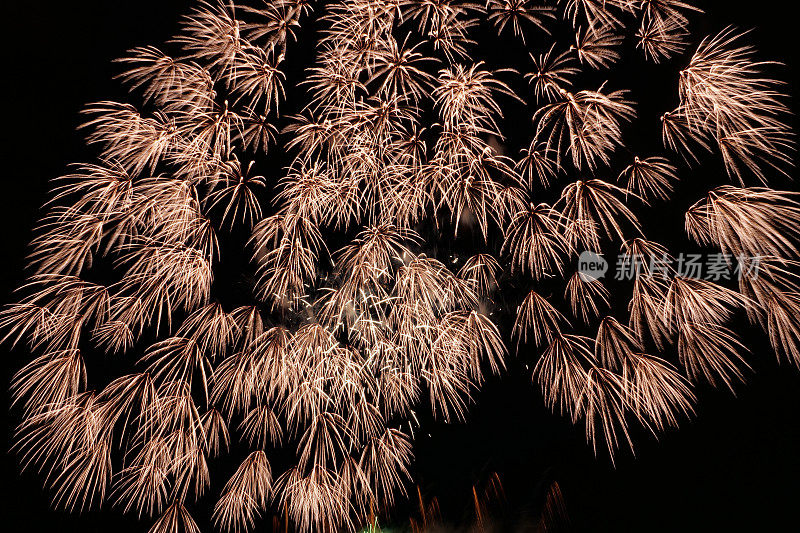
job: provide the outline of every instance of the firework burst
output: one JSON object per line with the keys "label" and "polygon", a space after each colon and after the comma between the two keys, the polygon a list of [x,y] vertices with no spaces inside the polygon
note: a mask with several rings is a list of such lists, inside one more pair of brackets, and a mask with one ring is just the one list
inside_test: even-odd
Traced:
{"label": "firework burst", "polygon": [[[743,34],[731,28],[701,41],[691,57],[678,59],[695,42],[688,29],[695,6],[676,0],[461,1],[274,0],[253,6],[200,2],[166,48],[138,47],[120,61],[120,78],[140,105],[104,101],[86,108],[86,142],[98,150],[98,161],[59,179],[30,249],[30,279],[0,317],[5,340],[34,354],[10,384],[21,419],[14,444],[24,468],[38,469],[59,506],[76,511],[108,504],[152,521],[151,533],[199,532],[191,513],[196,501],[216,490],[212,521],[221,532],[249,531],[269,512],[285,516],[299,531],[351,531],[404,496],[411,472],[416,411],[426,408],[443,421],[465,420],[473,391],[510,366],[507,346],[516,339],[519,358],[533,357],[533,376],[548,406],[584,426],[593,449],[632,446],[631,423],[656,433],[693,415],[696,381],[732,387],[745,376],[747,350],[729,325],[740,312],[765,330],[777,354],[800,365],[799,204],[795,194],[766,188],[768,177],[789,172],[794,148],[785,96]],[[613,246],[631,256],[668,258],[667,248],[646,238],[635,209],[670,200],[684,168],[664,156],[618,158],[637,108],[612,69],[629,51],[625,36],[634,36],[647,61],[680,60],[679,107],[661,117],[664,146],[682,159],[697,163],[701,152],[714,151],[737,186],[716,187],[687,211],[685,228],[691,240],[727,255],[732,266],[747,271],[758,258],[760,276],[741,275],[738,288],[642,266],[643,275],[632,281],[627,321],[607,315],[624,312],[605,281],[576,272],[572,265],[582,250],[601,253]],[[532,62],[514,71],[472,59],[482,25],[521,48]],[[229,308],[222,266],[236,244],[251,258],[245,296]],[[289,90],[289,63],[303,60],[295,43],[317,12],[320,38],[298,90]],[[119,354],[132,364],[126,373],[99,385],[88,355],[95,351]],[[520,290],[511,332],[495,321],[508,282]],[[523,143],[506,135],[505,109],[524,109],[531,126]],[[561,24],[575,39],[534,50],[524,39],[533,29],[542,40]],[[209,462],[231,453],[237,465],[213,481]],[[590,86],[581,79],[584,69],[604,70],[611,82]],[[294,459],[276,465],[277,449]]]}

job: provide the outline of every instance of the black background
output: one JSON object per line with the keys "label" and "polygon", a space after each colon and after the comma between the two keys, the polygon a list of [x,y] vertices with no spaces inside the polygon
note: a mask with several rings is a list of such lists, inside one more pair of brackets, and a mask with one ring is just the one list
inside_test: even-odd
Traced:
{"label": "black background", "polygon": [[[455,520],[469,514],[470,486],[497,470],[517,511],[535,513],[550,481],[557,480],[562,488],[573,529],[583,531],[765,531],[799,528],[797,514],[800,492],[800,372],[785,364],[779,367],[762,335],[748,335],[745,339],[753,353],[749,360],[754,370],[733,394],[701,387],[696,418],[656,439],[637,434],[636,456],[622,452],[614,469],[606,457],[595,458],[583,439],[582,430],[546,412],[536,389],[525,375],[510,375],[489,382],[480,394],[465,426],[436,426],[416,443],[417,476],[427,493],[438,496],[447,515]],[[0,270],[0,301],[11,302],[11,290],[22,281],[25,249],[46,194],[49,179],[64,173],[67,163],[91,158],[75,128],[80,122],[79,110],[88,102],[118,97],[120,91],[112,76],[119,71],[110,62],[134,46],[162,43],[177,31],[179,18],[192,1],[140,0],[133,2],[81,0],[74,2],[7,2],[3,9],[2,54],[2,158],[0,162],[0,231],[2,235]],[[4,497],[0,528],[6,531],[144,531],[148,526],[110,510],[78,517],[49,510],[49,499],[34,475],[21,475],[9,448],[9,429],[2,445]],[[749,40],[757,44],[763,56],[787,63],[781,76],[790,81],[789,91],[796,96],[797,23],[789,2],[782,0],[747,1],[711,0],[699,3],[707,12],[693,28],[696,35],[718,31],[732,23],[755,30]],[[23,353],[9,354],[3,347],[3,384],[23,363]],[[633,71],[614,75],[617,80],[631,79],[634,86],[646,88],[650,80]],[[394,514],[398,522],[405,521],[403,506]]]}

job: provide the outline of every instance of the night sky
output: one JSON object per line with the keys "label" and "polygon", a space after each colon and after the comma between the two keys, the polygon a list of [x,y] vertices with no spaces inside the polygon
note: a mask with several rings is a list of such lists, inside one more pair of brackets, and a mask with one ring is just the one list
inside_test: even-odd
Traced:
{"label": "night sky", "polygon": [[[555,480],[562,489],[572,531],[774,531],[791,524],[796,530],[800,482],[800,371],[785,363],[779,366],[764,335],[744,328],[739,331],[752,353],[747,358],[753,369],[735,394],[698,385],[697,417],[655,439],[642,430],[634,429],[635,455],[623,449],[616,457],[616,468],[602,452],[596,458],[584,439],[582,424],[576,427],[545,409],[539,391],[524,370],[526,353],[511,363],[507,374],[490,380],[476,396],[466,425],[428,424],[415,440],[415,477],[425,495],[439,499],[444,517],[453,524],[468,523],[471,516],[471,489],[497,471],[508,497],[507,524],[517,524],[538,513],[549,485]],[[23,281],[26,247],[46,196],[48,180],[64,173],[70,162],[92,160],[93,154],[74,130],[81,122],[80,110],[89,102],[125,97],[113,75],[120,71],[111,61],[135,46],[163,43],[177,31],[179,16],[187,12],[192,1],[140,0],[132,2],[81,0],[74,2],[6,2],[2,38],[3,97],[1,221],[0,301],[12,302],[12,289]],[[1,529],[11,531],[107,532],[145,531],[149,524],[107,509],[79,516],[49,510],[49,497],[34,474],[21,474],[10,451],[11,420],[2,443],[4,496]],[[749,37],[764,57],[787,63],[777,76],[788,81],[796,111],[797,20],[785,0],[750,1],[708,0],[698,2],[707,14],[692,17],[694,38],[719,31],[729,24],[756,29]],[[636,100],[651,91],[672,96],[660,109],[638,108],[640,116],[657,116],[677,104],[677,68],[685,59],[662,68],[629,66],[611,75],[618,85],[628,82]],[[676,198],[653,217],[663,217],[672,234],[681,234],[684,209],[699,199],[717,178],[697,169],[681,174],[684,182]],[[26,363],[23,349],[10,353],[5,345],[0,348],[3,358],[3,391],[13,373]],[[391,515],[397,523],[406,524],[413,505],[402,505]],[[797,190],[797,184],[775,182],[776,188]],[[8,413],[6,391],[0,412]],[[207,497],[202,501],[210,507],[214,499]],[[269,532],[267,520],[260,524]]]}

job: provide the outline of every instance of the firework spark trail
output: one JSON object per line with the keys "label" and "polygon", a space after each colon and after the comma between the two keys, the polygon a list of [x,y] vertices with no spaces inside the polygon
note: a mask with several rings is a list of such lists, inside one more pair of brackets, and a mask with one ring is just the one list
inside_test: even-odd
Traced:
{"label": "firework spark trail", "polygon": [[[506,368],[506,339],[491,318],[497,294],[507,277],[526,281],[510,336],[540,353],[533,374],[549,407],[583,424],[592,447],[631,445],[630,420],[656,433],[694,414],[691,381],[733,386],[746,369],[745,348],[727,325],[740,309],[767,332],[776,353],[800,365],[800,265],[796,260],[800,209],[794,193],[744,186],[744,180],[788,171],[794,146],[780,83],[761,72],[770,68],[733,28],[702,41],[679,78],[680,107],[661,118],[664,146],[690,162],[715,149],[738,186],[717,187],[686,212],[686,231],[693,240],[734,257],[742,270],[758,257],[762,275],[740,277],[738,292],[713,282],[680,277],[674,269],[634,279],[627,323],[605,314],[613,299],[603,282],[572,271],[569,265],[581,250],[601,252],[612,243],[631,256],[669,258],[664,246],[646,239],[632,204],[669,200],[682,171],[666,157],[635,158],[618,176],[619,187],[601,179],[637,113],[625,89],[579,87],[581,66],[608,71],[624,55],[625,35],[635,35],[644,57],[657,63],[680,55],[690,46],[689,17],[699,9],[679,0],[489,0],[485,6],[464,0],[345,0],[316,5],[306,0],[276,0],[254,7],[200,2],[170,45],[176,56],[151,46],[130,50],[119,78],[143,105],[104,101],[86,108],[86,141],[99,151],[99,159],[58,180],[29,256],[32,275],[20,301],[0,314],[5,340],[38,354],[13,377],[12,396],[23,417],[15,446],[24,468],[39,469],[59,506],[79,511],[109,501],[128,513],[152,517],[152,532],[200,531],[189,510],[212,487],[208,461],[232,450],[236,442],[250,450],[226,480],[212,513],[220,531],[250,531],[265,513],[278,510],[303,531],[354,529],[405,495],[413,454],[414,410],[425,404],[442,420],[464,420],[473,390]],[[220,244],[233,231],[246,234],[254,265],[253,300],[228,312],[215,300],[215,270],[224,258]],[[294,43],[316,11],[322,37],[303,83],[307,91],[304,107],[283,118],[287,61],[294,61]],[[473,36],[483,21],[523,46],[532,59],[525,75],[472,60]],[[138,369],[94,391],[87,390],[86,344],[105,353],[138,354]],[[533,108],[530,144],[515,161],[501,150],[505,101],[525,102]],[[534,27],[547,36],[560,19],[574,30],[575,42],[529,51],[523,36]],[[466,233],[483,242],[460,266],[437,254],[434,239],[461,239]],[[278,177],[259,174],[259,163],[277,152],[290,153],[288,166]],[[275,448],[295,449],[294,464],[274,473],[270,455]],[[538,198],[567,174],[572,175],[548,204]],[[115,274],[110,283],[92,283],[99,264]],[[513,91],[517,77],[533,86],[525,94]],[[545,285],[562,282],[563,303]]]}
{"label": "firework spark trail", "polygon": [[788,112],[784,96],[780,91],[782,82],[764,77],[763,70],[771,64],[754,60],[753,46],[740,44],[744,35],[733,28],[728,28],[712,38],[705,39],[697,49],[687,68],[682,71],[679,90],[681,104],[675,112],[683,117],[691,135],[702,139],[710,137],[716,141],[729,175],[744,183],[745,169],[755,175],[762,183],[766,183],[768,173],[787,172],[792,162],[790,154],[794,146],[792,130],[785,118]]}

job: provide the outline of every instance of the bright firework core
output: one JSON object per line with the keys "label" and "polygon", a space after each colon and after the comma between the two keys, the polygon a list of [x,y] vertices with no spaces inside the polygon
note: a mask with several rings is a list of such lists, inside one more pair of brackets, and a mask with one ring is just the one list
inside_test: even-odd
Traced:
{"label": "bright firework core", "polygon": [[[510,357],[526,358],[547,407],[585,428],[589,445],[613,458],[619,447],[632,447],[630,424],[658,433],[693,415],[698,381],[733,389],[747,367],[747,349],[729,325],[739,314],[765,330],[778,357],[800,364],[799,206],[795,194],[767,188],[768,179],[789,173],[794,147],[785,96],[742,33],[730,28],[702,39],[690,33],[690,18],[703,16],[691,3],[674,0],[566,0],[561,2],[420,0],[322,2],[281,0],[250,4],[200,3],[166,47],[138,47],[120,60],[120,79],[136,104],[105,101],[88,106],[83,130],[99,158],[57,181],[30,255],[31,276],[21,300],[0,315],[6,342],[27,346],[34,355],[13,379],[12,393],[21,418],[15,446],[24,467],[39,470],[59,506],[76,511],[106,505],[151,520],[151,533],[199,532],[192,508],[213,501],[212,523],[223,532],[251,530],[266,513],[278,516],[275,527],[307,531],[373,531],[411,485],[415,434],[424,416],[449,422],[465,421],[472,396],[489,374],[503,375]],[[674,267],[675,254],[647,236],[646,211],[669,202],[691,165],[708,164],[710,152],[734,184],[706,188],[685,214],[684,229],[692,243],[718,254],[731,271],[754,273],[726,281],[689,276]],[[638,110],[614,68],[627,57],[682,65],[674,90],[678,107],[638,126],[661,138],[660,153],[634,155],[626,142]],[[603,253],[660,259],[659,276],[647,261],[631,280],[599,275]],[[87,362],[97,354],[117,354],[128,366],[103,380]],[[236,460],[213,495],[211,462]]]}

